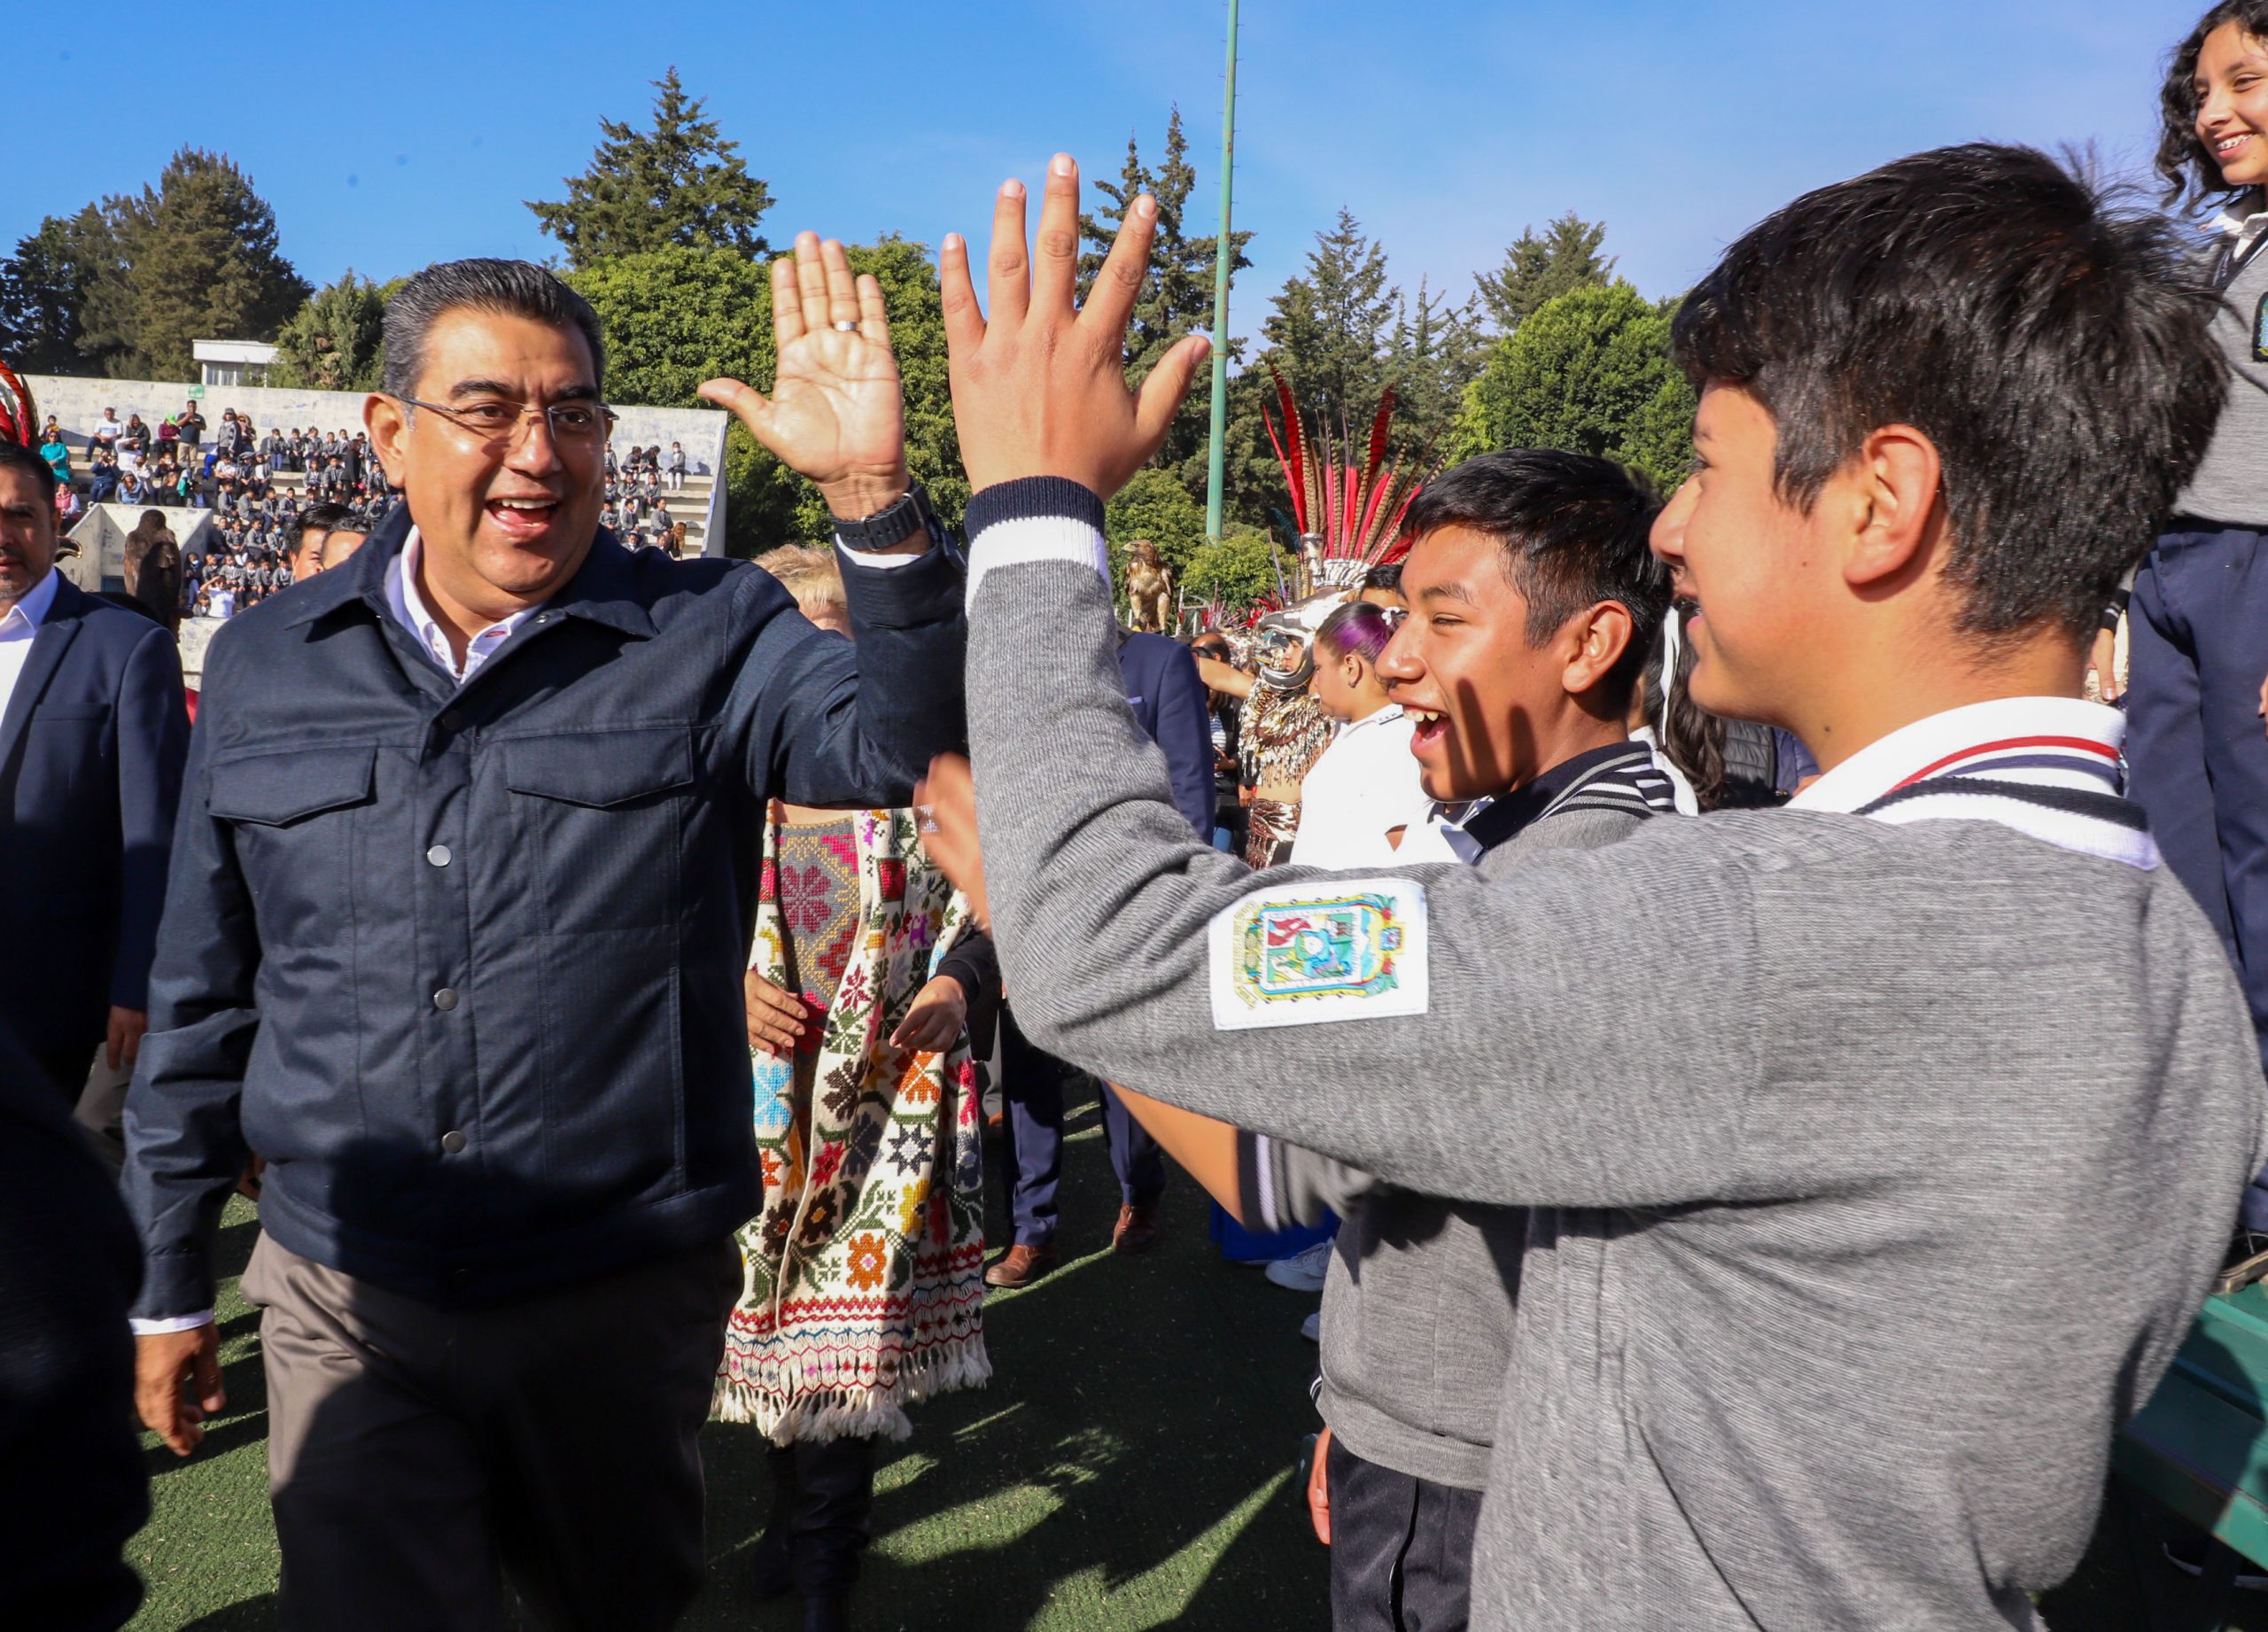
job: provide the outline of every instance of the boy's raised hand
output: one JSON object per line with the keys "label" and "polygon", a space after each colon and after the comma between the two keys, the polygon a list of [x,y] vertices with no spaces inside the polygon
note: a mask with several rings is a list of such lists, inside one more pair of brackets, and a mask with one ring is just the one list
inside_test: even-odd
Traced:
{"label": "boy's raised hand", "polygon": [[1124,367],[1125,332],[1146,271],[1158,215],[1154,199],[1142,194],[1130,207],[1083,311],[1074,306],[1080,240],[1077,169],[1068,153],[1051,160],[1036,242],[1027,249],[1024,187],[1011,180],[997,194],[985,310],[981,312],[971,279],[967,244],[958,234],[946,237],[942,253],[943,304],[956,425],[963,460],[975,489],[1033,475],[1067,478],[1107,499],[1156,452],[1208,346],[1203,336],[1180,340],[1154,366],[1138,392],[1128,388]]}

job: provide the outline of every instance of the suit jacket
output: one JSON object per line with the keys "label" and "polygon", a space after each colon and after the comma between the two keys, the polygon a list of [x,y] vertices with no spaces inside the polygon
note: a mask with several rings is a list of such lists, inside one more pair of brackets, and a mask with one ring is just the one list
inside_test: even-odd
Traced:
{"label": "suit jacket", "polygon": [[1145,633],[1122,633],[1119,657],[1128,703],[1138,723],[1166,756],[1176,804],[1202,839],[1211,840],[1216,806],[1213,745],[1207,696],[1190,650],[1166,636]]}
{"label": "suit jacket", "polygon": [[25,1048],[43,1053],[92,1047],[104,1035],[109,1006],[146,1010],[148,978],[163,900],[189,732],[178,652],[170,633],[150,619],[89,594],[63,579],[0,723],[0,899],[9,903],[10,933],[0,936],[0,1024]]}

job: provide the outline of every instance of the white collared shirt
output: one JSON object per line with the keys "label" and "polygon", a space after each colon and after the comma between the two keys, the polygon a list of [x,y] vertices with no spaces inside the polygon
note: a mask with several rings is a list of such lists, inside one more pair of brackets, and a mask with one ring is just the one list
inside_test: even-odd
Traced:
{"label": "white collared shirt", "polygon": [[2124,715],[2116,709],[2071,697],[2024,696],[1967,704],[1911,723],[1868,745],[1820,777],[1789,801],[1790,810],[1860,813],[1892,824],[1941,819],[1996,821],[2054,845],[2148,869],[2160,865],[2159,852],[2146,829],[2093,815],[2069,800],[2024,797],[2023,788],[2114,797],[2123,791]]}
{"label": "white collared shirt", "polygon": [[417,588],[416,580],[422,559],[422,537],[413,525],[401,549],[387,565],[384,587],[389,610],[399,624],[409,631],[441,669],[462,685],[540,607],[525,608],[478,632],[468,643],[463,665],[458,665],[447,632],[435,619]]}
{"label": "white collared shirt", "polygon": [[34,641],[57,596],[59,576],[51,566],[44,577],[0,617],[0,719],[4,719],[17,685],[27,664]]}
{"label": "white collared shirt", "polygon": [[2225,275],[2241,266],[2258,245],[2264,233],[2268,233],[2268,209],[2241,216],[2225,210],[2215,215],[2210,228],[2230,241],[2224,245],[2219,266]]}

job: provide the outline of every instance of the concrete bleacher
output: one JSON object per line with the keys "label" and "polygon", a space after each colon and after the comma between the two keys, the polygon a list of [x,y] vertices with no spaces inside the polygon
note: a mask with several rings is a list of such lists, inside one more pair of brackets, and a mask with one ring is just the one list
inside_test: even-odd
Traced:
{"label": "concrete bleacher", "polygon": [[[85,493],[91,430],[106,407],[115,408],[120,424],[137,412],[151,428],[193,399],[206,420],[208,444],[224,408],[250,415],[259,437],[299,427],[327,431],[361,429],[365,394],[252,386],[193,386],[186,384],[37,375],[27,378],[41,416],[55,416],[73,454],[74,485]],[[687,523],[688,554],[725,554],[725,498],[721,480],[728,416],[720,410],[670,408],[617,404],[614,447],[620,456],[632,447],[680,443],[687,455],[688,470],[683,492],[672,493],[662,485],[672,520]],[[278,493],[305,494],[305,477],[299,472],[273,471],[271,484]]]}

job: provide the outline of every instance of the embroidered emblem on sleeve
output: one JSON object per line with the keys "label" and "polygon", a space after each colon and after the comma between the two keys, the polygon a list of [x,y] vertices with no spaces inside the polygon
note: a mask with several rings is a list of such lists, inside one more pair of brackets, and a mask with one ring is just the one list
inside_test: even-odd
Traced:
{"label": "embroidered emblem on sleeve", "polygon": [[2252,359],[2256,362],[2268,362],[2268,296],[2264,296],[2256,306],[2253,322]]}
{"label": "embroidered emblem on sleeve", "polygon": [[1324,879],[1258,891],[1216,916],[1208,929],[1212,1006],[1216,1029],[1234,1030],[1422,1014],[1429,1006],[1425,903],[1423,887],[1408,879]]}

